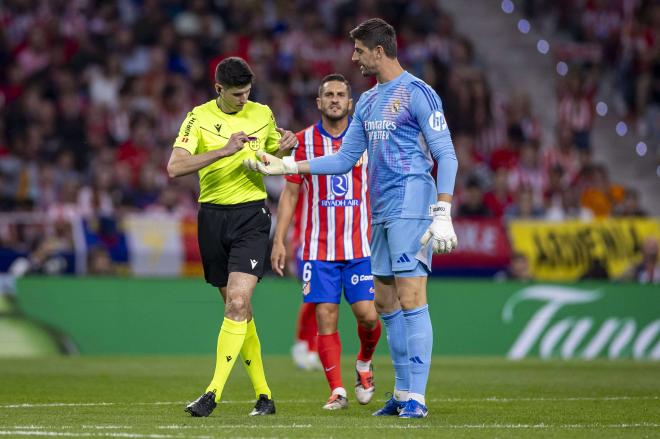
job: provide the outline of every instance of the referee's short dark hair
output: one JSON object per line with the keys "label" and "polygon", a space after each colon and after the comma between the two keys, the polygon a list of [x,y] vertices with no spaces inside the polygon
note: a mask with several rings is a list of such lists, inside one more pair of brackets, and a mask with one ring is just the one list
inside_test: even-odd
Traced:
{"label": "referee's short dark hair", "polygon": [[397,50],[396,33],[393,27],[385,21],[379,18],[372,18],[363,22],[350,32],[350,36],[353,41],[358,40],[362,42],[365,46],[371,50],[378,46],[382,46],[385,54],[388,58],[396,58],[397,54]]}
{"label": "referee's short dark hair", "polygon": [[341,74],[337,73],[333,73],[326,76],[322,79],[318,89],[318,96],[321,97],[323,87],[327,82],[336,81],[344,83],[347,87],[348,95],[349,99],[351,96],[351,88],[350,84],[346,78]]}
{"label": "referee's short dark hair", "polygon": [[239,57],[228,57],[219,62],[215,71],[215,81],[225,87],[241,87],[252,83],[254,76],[254,74],[246,61]]}

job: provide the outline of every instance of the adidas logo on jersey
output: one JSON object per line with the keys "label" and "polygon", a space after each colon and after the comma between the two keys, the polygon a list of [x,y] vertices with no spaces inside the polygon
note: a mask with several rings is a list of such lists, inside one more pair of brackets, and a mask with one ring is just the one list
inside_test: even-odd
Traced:
{"label": "adidas logo on jersey", "polygon": [[405,253],[401,255],[396,261],[397,264],[401,264],[411,262],[410,258],[409,258]]}

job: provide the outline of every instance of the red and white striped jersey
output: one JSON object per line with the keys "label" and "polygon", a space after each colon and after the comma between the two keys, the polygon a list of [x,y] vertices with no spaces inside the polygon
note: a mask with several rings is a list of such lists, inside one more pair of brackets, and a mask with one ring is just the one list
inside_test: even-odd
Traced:
{"label": "red and white striped jersey", "polygon": [[592,129],[594,118],[593,106],[590,100],[585,97],[579,98],[581,97],[566,96],[560,100],[558,110],[560,123],[561,123],[569,127],[574,131],[588,131]]}
{"label": "red and white striped jersey", "polygon": [[[306,185],[306,191],[301,192],[305,197],[305,207],[303,211],[303,246],[302,259],[333,261],[349,260],[370,256],[369,240],[371,232],[367,169],[367,151],[348,174],[341,175],[296,175],[286,176],[287,181]],[[299,145],[293,154],[297,162],[335,153],[340,147],[344,133],[335,139],[325,131],[320,122],[297,133]]]}

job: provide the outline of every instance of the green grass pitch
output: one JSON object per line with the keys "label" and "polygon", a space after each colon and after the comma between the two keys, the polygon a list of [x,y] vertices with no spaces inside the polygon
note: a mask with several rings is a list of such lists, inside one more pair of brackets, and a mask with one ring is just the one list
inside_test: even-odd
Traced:
{"label": "green grass pitch", "polygon": [[[267,376],[277,405],[277,415],[260,418],[247,417],[255,399],[246,374],[237,362],[224,393],[224,400],[209,418],[192,418],[183,411],[184,404],[200,395],[210,377],[214,360],[210,357],[86,357],[0,360],[0,437],[69,437],[152,438],[156,439],[229,437],[236,438],[276,437],[332,438],[445,437],[459,438],[466,437],[598,437],[660,437],[660,366],[656,363],[623,361],[549,362],[534,360],[511,362],[502,359],[434,358],[427,392],[429,417],[421,420],[406,420],[395,418],[375,418],[369,415],[385,401],[384,393],[391,390],[393,379],[388,357],[375,359],[377,393],[371,404],[362,407],[352,397],[348,410],[330,413],[320,409],[329,393],[321,372],[303,372],[295,369],[288,357],[269,356],[265,359]],[[343,372],[350,399],[354,375],[351,359],[344,356]]]}

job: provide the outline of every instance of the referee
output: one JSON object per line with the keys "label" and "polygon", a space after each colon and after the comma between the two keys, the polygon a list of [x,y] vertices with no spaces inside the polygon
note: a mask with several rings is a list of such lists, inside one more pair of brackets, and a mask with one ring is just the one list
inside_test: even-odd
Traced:
{"label": "referee", "polygon": [[239,353],[256,392],[257,402],[250,416],[275,414],[275,406],[265,377],[261,354],[261,348],[254,321],[250,301],[255,287],[264,272],[271,222],[270,213],[264,202],[267,195],[261,174],[246,171],[242,164],[243,159],[254,159],[256,150],[284,153],[298,144],[294,133],[277,128],[273,114],[269,107],[248,100],[254,76],[248,64],[241,58],[231,57],[223,60],[217,65],[215,75],[215,89],[218,94],[217,98],[194,108],[183,122],[167,166],[171,178],[198,172],[200,184],[198,223],[198,239],[206,281],[219,289],[225,303],[224,319],[218,336],[216,366],[212,380],[203,395],[188,405],[185,410],[193,416],[209,416],[220,400],[225,384]]}

